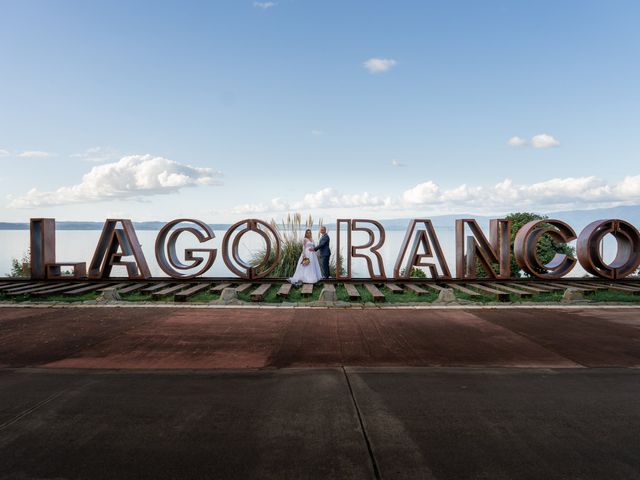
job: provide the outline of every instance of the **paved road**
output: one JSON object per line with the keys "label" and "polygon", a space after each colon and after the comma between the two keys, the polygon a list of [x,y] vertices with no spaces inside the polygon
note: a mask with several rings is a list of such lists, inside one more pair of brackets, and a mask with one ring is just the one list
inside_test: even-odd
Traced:
{"label": "paved road", "polygon": [[0,479],[254,478],[493,479],[640,479],[640,309],[526,310],[220,310],[112,308],[66,309],[0,308]]}
{"label": "paved road", "polygon": [[78,368],[235,368],[353,366],[431,366],[576,368],[581,367],[640,367],[640,309],[486,309],[464,310],[446,309],[420,310],[234,309],[112,308],[54,309],[0,308],[0,367],[36,366]]}
{"label": "paved road", "polygon": [[346,369],[336,368],[324,369],[245,370],[188,372],[64,370],[0,370],[0,478],[111,479],[139,478],[294,479],[524,479],[640,479],[640,377],[632,369],[442,369],[402,368]]}

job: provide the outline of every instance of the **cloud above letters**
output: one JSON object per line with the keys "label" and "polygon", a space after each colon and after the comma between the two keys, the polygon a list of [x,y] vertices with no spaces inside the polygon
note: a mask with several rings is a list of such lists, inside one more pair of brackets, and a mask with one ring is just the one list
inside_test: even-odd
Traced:
{"label": "cloud above letters", "polygon": [[233,210],[236,214],[257,213],[270,213],[305,210],[340,209],[344,208],[393,212],[422,210],[427,212],[452,213],[460,212],[475,213],[503,213],[521,210],[533,210],[548,211],[564,209],[579,209],[640,204],[640,175],[626,177],[621,181],[612,184],[596,176],[557,178],[530,184],[516,184],[511,179],[506,179],[492,186],[473,186],[465,184],[446,189],[431,180],[419,183],[406,190],[398,197],[377,195],[366,192],[355,194],[345,194],[333,188],[325,188],[315,192],[306,194],[301,200],[293,201],[277,198],[265,203],[240,205]]}
{"label": "cloud above letters", "polygon": [[50,157],[57,156],[56,154],[44,151],[28,150],[29,151],[24,151],[18,154],[17,156],[23,158],[45,158]]}
{"label": "cloud above letters", "polygon": [[524,138],[518,136],[514,136],[508,139],[506,143],[512,147],[521,147],[530,145],[534,148],[539,149],[544,149],[549,148],[556,147],[560,146],[560,142],[556,138],[551,135],[544,133],[533,136],[530,141]]}
{"label": "cloud above letters", "polygon": [[178,192],[182,188],[203,185],[217,185],[221,174],[209,168],[192,167],[172,160],[147,154],[126,156],[115,162],[96,166],[83,176],[81,183],[61,187],[53,191],[40,191],[34,188],[21,197],[11,199],[8,208],[28,208],[79,203],[88,203],[114,199],[133,199],[148,196]]}
{"label": "cloud above letters", "polygon": [[374,74],[386,72],[393,68],[397,63],[397,61],[393,59],[372,58],[363,62],[363,65],[370,73]]}

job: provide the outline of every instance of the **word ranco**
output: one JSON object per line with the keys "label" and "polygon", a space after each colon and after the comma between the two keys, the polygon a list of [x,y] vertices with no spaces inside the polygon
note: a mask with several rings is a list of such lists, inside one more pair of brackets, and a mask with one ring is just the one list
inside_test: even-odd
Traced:
{"label": "word ranco", "polygon": [[[578,236],[568,224],[559,220],[546,219],[528,222],[516,233],[513,254],[520,268],[534,278],[549,279],[564,277],[579,262],[588,273],[606,279],[621,279],[633,273],[640,264],[640,233],[631,223],[618,219],[598,220],[587,225]],[[352,259],[364,258],[371,279],[408,278],[413,267],[425,267],[434,279],[451,279],[452,276],[432,222],[428,219],[414,219],[410,221],[393,269],[393,277],[387,277],[382,256],[379,251],[385,241],[385,229],[378,221],[367,219],[338,219],[336,223],[337,261],[345,271],[337,271],[337,279],[352,279]],[[53,279],[63,277],[63,267],[72,267],[74,278],[109,279],[113,266],[125,266],[129,279],[148,279],[151,274],[132,222],[128,219],[110,219],[106,220],[93,257],[87,268],[86,262],[55,262],[55,218],[34,218],[30,222],[31,262],[31,277],[35,279]],[[160,267],[169,277],[190,279],[205,274],[215,262],[218,250],[205,245],[214,240],[215,234],[209,226],[200,220],[182,218],[167,223],[158,233],[155,244],[155,256]],[[491,219],[488,239],[474,219],[460,219],[455,221],[456,243],[456,277],[462,279],[476,279],[479,264],[489,278],[506,279],[511,275],[510,219]],[[222,259],[229,270],[242,279],[254,279],[268,276],[281,259],[282,242],[278,232],[271,224],[258,219],[245,219],[234,224],[226,231],[221,244]],[[577,239],[577,257],[558,253],[546,264],[537,256],[538,244],[544,234],[560,245]],[[241,237],[250,232],[259,235],[266,245],[259,265],[243,259],[239,251]],[[609,264],[602,258],[601,245],[606,235],[610,235],[618,242],[615,258]],[[177,239],[184,234],[192,235],[202,247],[184,249],[181,260],[176,248]],[[359,246],[352,243],[353,232],[364,232],[369,240]]]}

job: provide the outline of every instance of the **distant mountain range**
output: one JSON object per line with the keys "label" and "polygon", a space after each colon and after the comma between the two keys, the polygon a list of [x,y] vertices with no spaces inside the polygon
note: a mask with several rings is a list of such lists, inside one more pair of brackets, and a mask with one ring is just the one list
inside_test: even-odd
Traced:
{"label": "distant mountain range", "polygon": [[[579,230],[592,221],[601,219],[618,218],[629,222],[640,229],[640,206],[623,206],[602,209],[582,210],[577,210],[547,213],[550,218],[555,218],[569,223],[575,230]],[[465,218],[474,218],[482,225],[486,224],[490,218],[495,218],[499,216],[484,216],[468,214],[457,214],[453,215],[441,215],[429,217],[435,226],[442,227],[453,227],[456,219]],[[56,230],[99,230],[103,228],[104,222],[57,221]],[[388,219],[380,221],[387,230],[405,230],[411,218],[400,218],[398,219]],[[134,227],[138,230],[145,230],[156,231],[163,227],[166,222],[158,221],[149,221],[147,222],[134,222]],[[0,230],[29,230],[29,223],[0,222]],[[208,224],[213,230],[225,230],[232,224]],[[333,222],[325,222],[329,225]]]}

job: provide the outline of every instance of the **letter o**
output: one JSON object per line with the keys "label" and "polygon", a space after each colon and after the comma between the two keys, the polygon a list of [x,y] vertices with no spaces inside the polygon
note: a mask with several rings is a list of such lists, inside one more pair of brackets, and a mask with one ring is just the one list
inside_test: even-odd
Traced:
{"label": "letter o", "polygon": [[[579,235],[577,243],[577,253],[580,264],[587,272],[599,277],[609,279],[623,278],[632,273],[640,264],[640,232],[632,225],[625,221],[616,219],[594,221],[585,227]],[[617,241],[617,251],[614,259],[610,264],[605,263],[600,252],[600,246],[606,234],[611,234]]]}
{"label": "letter o", "polygon": [[[281,245],[280,238],[275,228],[271,225],[261,220],[255,219],[247,219],[236,223],[230,227],[224,235],[223,241],[222,258],[228,269],[241,278],[248,279],[252,279],[265,277],[276,267],[280,260],[281,256]],[[258,265],[253,265],[245,261],[239,254],[239,243],[242,237],[249,232],[254,232],[260,235],[265,241],[265,255]],[[271,253],[274,249],[271,236],[275,241],[275,257],[272,261],[272,266],[267,266],[270,262]],[[235,233],[242,225],[244,228]],[[231,241],[231,249],[228,247]]]}

